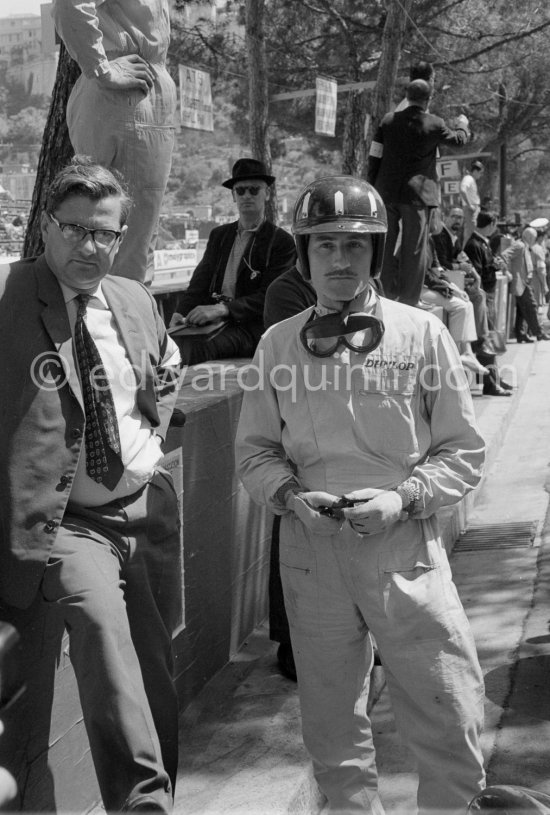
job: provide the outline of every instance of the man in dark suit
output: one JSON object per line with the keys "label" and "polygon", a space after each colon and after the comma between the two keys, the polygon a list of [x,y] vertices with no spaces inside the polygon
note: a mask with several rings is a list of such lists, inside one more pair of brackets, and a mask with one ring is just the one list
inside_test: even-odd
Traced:
{"label": "man in dark suit", "polygon": [[212,359],[252,356],[263,330],[263,314],[265,293],[269,284],[283,272],[292,267],[296,256],[294,242],[290,234],[265,219],[265,207],[270,195],[270,188],[275,178],[267,173],[262,162],[249,158],[241,158],[234,164],[231,177],[222,184],[230,190],[239,211],[239,221],[217,227],[211,232],[204,255],[194,272],[187,290],[180,297],[170,324],[174,328],[183,323],[190,332],[195,328],[220,325],[221,330],[209,336],[173,335],[181,350],[183,364],[196,364]]}
{"label": "man in dark suit", "polygon": [[449,128],[441,118],[427,112],[431,94],[430,84],[418,78],[409,84],[406,92],[408,105],[405,109],[387,114],[381,122],[371,146],[368,167],[368,181],[374,185],[385,202],[388,219],[388,231],[381,280],[386,295],[409,305],[416,305],[420,299],[427,260],[428,225],[430,210],[439,205],[439,189],[436,168],[437,147],[441,144],[463,145],[469,138],[468,119],[464,116],[457,117],[455,129]]}
{"label": "man in dark suit", "polygon": [[158,314],[153,298],[141,283],[109,274],[125,230],[131,202],[114,173],[84,158],[77,157],[53,179],[41,225],[45,249],[42,255],[0,267],[0,495],[0,599],[10,607],[25,609],[34,604],[55,604],[63,616],[70,640],[70,658],[76,675],[84,720],[105,810],[170,812],[178,758],[177,700],[172,675],[171,637],[180,609],[178,576],[179,546],[177,500],[170,476],[160,467],[161,449],[176,397],[180,357]]}

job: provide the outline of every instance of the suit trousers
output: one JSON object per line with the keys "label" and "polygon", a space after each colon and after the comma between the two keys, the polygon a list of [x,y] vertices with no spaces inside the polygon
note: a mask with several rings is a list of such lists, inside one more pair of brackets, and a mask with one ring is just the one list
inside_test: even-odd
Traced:
{"label": "suit trousers", "polygon": [[[471,631],[454,585],[444,549],[435,537],[427,535],[421,553],[415,545],[392,548],[391,530],[367,538],[357,535],[346,522],[337,536],[314,537],[293,514],[282,516],[280,551],[281,573],[298,679],[304,743],[312,759],[315,778],[328,799],[330,813],[382,815],[384,811],[378,794],[376,765],[370,721],[366,712],[368,679],[372,658],[369,630],[375,638],[385,672],[397,728],[416,758],[419,778],[418,797],[419,815],[463,815],[470,799],[485,786],[480,734],[483,718],[484,684]],[[427,524],[422,521],[407,521],[411,524]]]}
{"label": "suit trousers", "polygon": [[487,310],[486,294],[479,285],[466,287],[466,292],[473,306],[477,339],[482,342],[489,339],[489,330]]}
{"label": "suit trousers", "polygon": [[155,798],[168,813],[171,809],[178,758],[178,718],[177,699],[172,676],[172,635],[180,609],[179,563],[180,553],[177,500],[170,476],[159,469],[150,482],[135,495],[97,507],[83,508],[69,505],[60,527],[43,577],[42,592],[44,599],[61,607],[69,637],[70,656],[77,680],[84,720],[105,809],[120,811],[147,796]]}
{"label": "suit trousers", "polygon": [[[384,292],[387,297],[414,306],[420,300],[428,259],[428,231],[430,207],[418,207],[408,204],[391,204],[386,204],[388,228],[381,277]],[[400,248],[396,249],[401,228],[401,239]]]}
{"label": "suit trousers", "polygon": [[422,294],[422,300],[428,304],[441,307],[448,314],[448,323],[449,331],[456,344],[468,342],[474,342],[477,338],[473,305],[469,300],[462,299],[460,295],[454,294],[450,297],[446,297],[440,293],[434,290],[424,288]]}
{"label": "suit trousers", "polygon": [[212,360],[249,357],[253,357],[258,340],[248,328],[230,323],[211,338],[206,340],[201,337],[195,338],[172,336],[179,348],[183,365],[196,365]]}
{"label": "suit trousers", "polygon": [[527,325],[528,332],[534,337],[538,337],[542,331],[538,316],[537,308],[532,288],[527,283],[521,295],[516,297],[515,338],[525,335],[524,324],[524,320]]}

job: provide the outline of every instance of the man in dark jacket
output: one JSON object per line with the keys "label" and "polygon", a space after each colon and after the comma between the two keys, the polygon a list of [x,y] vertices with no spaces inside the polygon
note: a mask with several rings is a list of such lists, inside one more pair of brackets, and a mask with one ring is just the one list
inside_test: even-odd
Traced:
{"label": "man in dark jacket", "polygon": [[[430,209],[439,205],[439,191],[436,167],[437,148],[441,144],[464,145],[469,138],[468,119],[464,116],[457,117],[455,129],[449,128],[441,118],[427,112],[431,91],[429,84],[419,79],[410,83],[407,88],[408,107],[400,111],[387,114],[380,124],[370,149],[368,172],[368,181],[374,185],[383,198],[387,210],[388,230],[381,280],[386,296],[410,305],[416,305],[420,298],[427,261],[428,224]],[[395,253],[401,228],[401,239],[397,258]]]}
{"label": "man in dark jacket", "polygon": [[171,322],[172,329],[183,324],[185,332],[173,334],[180,348],[183,364],[195,364],[214,359],[252,356],[263,330],[263,314],[265,295],[268,285],[282,273],[294,265],[295,249],[292,236],[265,219],[265,207],[270,195],[270,188],[275,178],[267,173],[262,162],[249,158],[241,158],[234,164],[231,177],[222,184],[230,190],[239,211],[239,221],[214,228],[209,238],[204,255],[194,272],[187,290],[181,295]]}

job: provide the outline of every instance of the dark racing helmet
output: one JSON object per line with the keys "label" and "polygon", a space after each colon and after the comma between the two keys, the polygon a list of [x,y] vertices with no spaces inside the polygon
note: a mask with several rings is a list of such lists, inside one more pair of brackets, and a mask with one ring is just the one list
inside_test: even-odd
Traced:
{"label": "dark racing helmet", "polygon": [[300,270],[306,280],[311,278],[307,251],[309,235],[315,233],[342,232],[372,233],[373,243],[373,257],[371,276],[375,277],[379,275],[382,263],[387,225],[387,219],[385,207],[381,197],[372,185],[362,179],[351,176],[331,176],[317,179],[304,188],[299,195],[294,208],[292,231],[295,237]]}

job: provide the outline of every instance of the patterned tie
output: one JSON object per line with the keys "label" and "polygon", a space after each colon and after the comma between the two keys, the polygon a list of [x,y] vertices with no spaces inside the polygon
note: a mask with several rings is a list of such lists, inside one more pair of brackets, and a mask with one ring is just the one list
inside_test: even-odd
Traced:
{"label": "patterned tie", "polygon": [[80,372],[85,411],[85,434],[86,468],[88,475],[97,482],[104,485],[108,490],[113,490],[122,476],[124,469],[120,456],[121,448],[117,421],[113,398],[104,366],[97,348],[90,334],[85,321],[86,308],[90,297],[81,293],[77,298],[78,302],[78,309],[75,327],[75,348]]}

